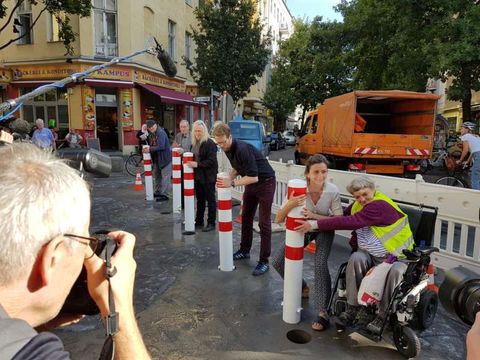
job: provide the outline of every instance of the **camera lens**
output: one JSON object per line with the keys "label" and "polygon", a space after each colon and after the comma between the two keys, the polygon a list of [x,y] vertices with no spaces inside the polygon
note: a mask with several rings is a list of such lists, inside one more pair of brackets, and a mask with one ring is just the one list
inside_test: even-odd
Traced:
{"label": "camera lens", "polygon": [[475,315],[480,309],[480,280],[479,275],[463,267],[457,267],[446,272],[444,281],[440,287],[439,292],[439,297],[442,304],[447,311],[458,316],[462,321],[469,325],[472,325],[475,319]]}

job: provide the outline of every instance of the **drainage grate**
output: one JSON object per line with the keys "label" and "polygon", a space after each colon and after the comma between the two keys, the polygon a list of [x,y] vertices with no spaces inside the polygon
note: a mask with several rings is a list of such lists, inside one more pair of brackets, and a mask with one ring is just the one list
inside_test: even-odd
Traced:
{"label": "drainage grate", "polygon": [[310,333],[306,332],[306,331],[298,329],[296,329],[288,331],[286,335],[288,339],[289,340],[294,343],[301,344],[305,344],[311,341],[312,338]]}

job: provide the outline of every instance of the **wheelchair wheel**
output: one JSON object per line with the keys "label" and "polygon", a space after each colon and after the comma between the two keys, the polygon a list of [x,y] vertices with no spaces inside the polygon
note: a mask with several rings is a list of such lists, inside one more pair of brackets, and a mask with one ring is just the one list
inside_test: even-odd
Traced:
{"label": "wheelchair wheel", "polygon": [[421,345],[419,340],[415,332],[411,328],[397,324],[394,328],[393,333],[393,337],[394,343],[397,349],[404,357],[408,359],[416,357],[419,354]]}
{"label": "wheelchair wheel", "polygon": [[418,327],[422,330],[429,328],[432,324],[435,318],[438,306],[438,296],[433,290],[427,289],[420,294],[420,300],[415,310],[416,320]]}

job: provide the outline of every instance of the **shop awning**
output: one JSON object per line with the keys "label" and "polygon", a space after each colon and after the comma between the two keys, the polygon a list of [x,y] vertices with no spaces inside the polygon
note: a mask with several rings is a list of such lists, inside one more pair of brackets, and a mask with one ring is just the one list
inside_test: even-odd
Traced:
{"label": "shop awning", "polygon": [[134,82],[124,81],[105,80],[101,79],[93,79],[87,78],[84,80],[86,85],[94,87],[116,88],[131,88],[134,86]]}
{"label": "shop awning", "polygon": [[170,104],[185,105],[202,106],[206,105],[206,104],[193,101],[193,97],[188,94],[169,89],[147,84],[136,84],[148,91],[160,97],[162,102]]}

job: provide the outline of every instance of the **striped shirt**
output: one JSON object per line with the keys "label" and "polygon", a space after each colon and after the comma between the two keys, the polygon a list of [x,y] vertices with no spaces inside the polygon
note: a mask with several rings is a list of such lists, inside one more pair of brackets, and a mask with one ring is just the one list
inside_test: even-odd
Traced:
{"label": "striped shirt", "polygon": [[367,251],[370,254],[375,257],[384,257],[387,255],[387,251],[383,245],[380,239],[371,231],[370,227],[367,226],[356,230],[358,247],[363,250]]}

